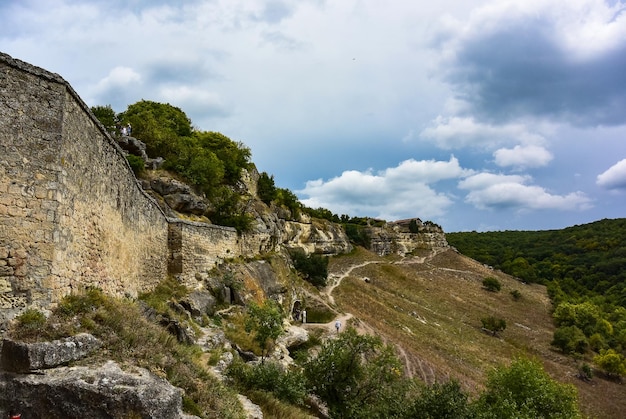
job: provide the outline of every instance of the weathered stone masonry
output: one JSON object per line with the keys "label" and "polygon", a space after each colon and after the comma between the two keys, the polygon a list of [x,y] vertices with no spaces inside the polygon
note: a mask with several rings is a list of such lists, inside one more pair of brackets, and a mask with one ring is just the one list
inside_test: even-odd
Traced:
{"label": "weathered stone masonry", "polygon": [[[71,292],[94,285],[113,295],[136,295],[153,287],[170,272],[190,281],[200,267],[213,266],[222,258],[241,255],[241,247],[234,229],[215,226],[201,226],[167,218],[152,199],[139,186],[120,148],[104,129],[69,84],[59,76],[0,53],[0,326],[28,307],[46,308]],[[207,249],[215,250],[209,256],[204,254]]]}

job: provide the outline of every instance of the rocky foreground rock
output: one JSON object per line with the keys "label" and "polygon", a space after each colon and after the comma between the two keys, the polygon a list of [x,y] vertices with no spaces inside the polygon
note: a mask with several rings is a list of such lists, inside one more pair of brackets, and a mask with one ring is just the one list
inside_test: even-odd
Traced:
{"label": "rocky foreground rock", "polygon": [[195,417],[182,413],[182,390],[144,369],[135,367],[123,369],[115,362],[109,361],[101,365],[68,367],[63,365],[80,359],[100,347],[101,342],[90,334],[80,334],[64,339],[50,342],[26,343],[4,339],[0,351],[0,417],[6,417],[11,412],[20,413],[22,418],[49,419],[64,418],[160,418],[187,419]]}
{"label": "rocky foreground rock", "polygon": [[98,367],[61,367],[43,371],[37,374],[0,373],[0,414],[4,417],[12,410],[21,414],[23,418],[40,418],[44,419],[79,418],[101,419],[118,418],[156,418],[189,419],[195,417],[182,413],[182,390],[173,386],[168,382],[141,368],[136,368],[126,371],[113,361],[109,361]]}

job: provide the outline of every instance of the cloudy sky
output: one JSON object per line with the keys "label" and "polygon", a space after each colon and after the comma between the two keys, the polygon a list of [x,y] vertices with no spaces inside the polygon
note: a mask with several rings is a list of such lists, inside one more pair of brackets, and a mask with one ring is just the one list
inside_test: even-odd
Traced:
{"label": "cloudy sky", "polygon": [[89,106],[110,104],[118,113],[143,98],[179,106],[200,130],[218,131],[249,146],[258,169],[274,175],[277,186],[293,190],[308,207],[325,207],[338,214],[379,217],[389,220],[418,217],[440,223],[445,231],[561,228],[605,218],[626,218],[626,2],[622,0],[439,0],[435,2],[399,0],[1,0],[0,5],[0,51],[62,75]]}

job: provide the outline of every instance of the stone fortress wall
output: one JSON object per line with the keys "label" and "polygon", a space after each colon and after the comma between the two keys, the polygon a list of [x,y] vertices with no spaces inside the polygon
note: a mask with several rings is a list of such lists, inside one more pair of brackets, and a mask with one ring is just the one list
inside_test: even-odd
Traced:
{"label": "stone fortress wall", "polygon": [[0,326],[28,307],[47,308],[66,295],[94,285],[111,294],[133,296],[151,289],[170,273],[190,282],[200,268],[206,270],[222,260],[250,253],[233,228],[198,224],[167,218],[154,201],[140,187],[122,151],[67,82],[59,76],[0,53]]}

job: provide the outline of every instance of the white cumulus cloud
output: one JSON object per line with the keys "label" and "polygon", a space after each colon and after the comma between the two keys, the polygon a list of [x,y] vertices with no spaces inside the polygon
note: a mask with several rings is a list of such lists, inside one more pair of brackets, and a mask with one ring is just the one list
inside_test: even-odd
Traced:
{"label": "white cumulus cloud", "polygon": [[504,167],[529,168],[546,166],[553,158],[553,156],[548,150],[541,146],[531,145],[518,145],[511,149],[503,148],[494,152],[495,163],[499,166]]}
{"label": "white cumulus cloud", "polygon": [[564,195],[552,194],[543,187],[528,184],[531,180],[530,176],[512,175],[505,175],[486,173],[481,173],[469,177],[459,182],[458,187],[468,191],[465,201],[480,209],[511,209],[519,211],[528,210],[581,210],[588,209],[591,205],[590,199],[583,193],[579,191]]}
{"label": "white cumulus cloud", "polygon": [[430,218],[442,215],[453,202],[452,197],[444,193],[437,192],[430,184],[445,180],[461,178],[473,174],[471,170],[463,169],[455,157],[451,157],[449,161],[422,160],[418,161],[412,159],[401,162],[398,166],[375,173],[371,170],[365,171],[345,171],[339,176],[326,181],[320,179],[307,182],[305,188],[298,192],[309,197],[301,201],[306,205],[314,208],[323,207],[339,214],[368,215],[390,220],[419,216],[426,218]]}
{"label": "white cumulus cloud", "polygon": [[608,189],[621,190],[626,190],[626,159],[622,159],[604,172],[597,176],[596,184],[600,186]]}
{"label": "white cumulus cloud", "polygon": [[532,144],[545,142],[543,135],[529,131],[523,123],[512,123],[497,125],[481,122],[471,117],[450,116],[450,117],[438,116],[431,124],[420,133],[420,137],[434,141],[440,148],[449,149],[463,147],[473,147],[481,149],[491,149],[500,145],[516,143]]}
{"label": "white cumulus cloud", "polygon": [[122,87],[141,82],[141,75],[131,68],[122,66],[117,66],[111,70],[107,76],[100,80],[97,84],[97,90],[104,91],[109,89]]}

